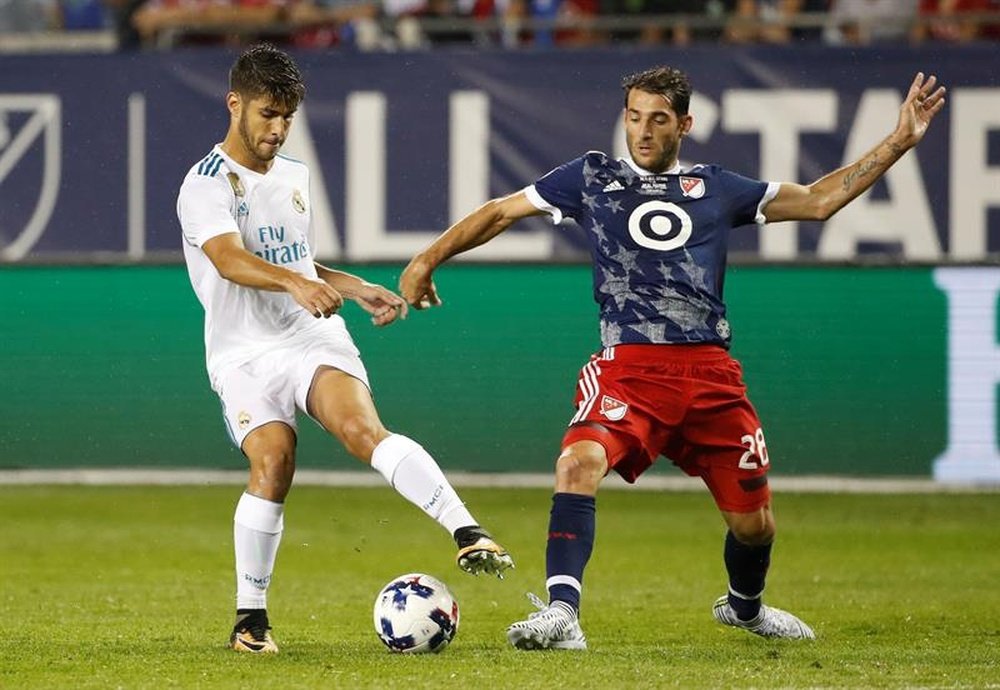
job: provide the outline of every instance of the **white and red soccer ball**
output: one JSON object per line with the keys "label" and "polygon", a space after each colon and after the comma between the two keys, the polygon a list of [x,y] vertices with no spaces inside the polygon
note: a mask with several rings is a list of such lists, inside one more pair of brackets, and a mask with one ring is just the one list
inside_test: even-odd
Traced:
{"label": "white and red soccer ball", "polygon": [[375,599],[373,616],[375,630],[382,642],[393,652],[408,653],[439,652],[446,648],[457,632],[459,621],[459,609],[456,601],[444,583],[428,574],[412,573],[395,578],[383,587]]}

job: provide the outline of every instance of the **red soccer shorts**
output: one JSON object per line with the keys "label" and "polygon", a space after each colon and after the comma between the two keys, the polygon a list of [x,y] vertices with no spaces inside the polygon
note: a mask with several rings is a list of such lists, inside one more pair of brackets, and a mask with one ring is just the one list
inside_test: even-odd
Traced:
{"label": "red soccer shorts", "polygon": [[605,349],[591,358],[580,374],[575,401],[577,411],[562,441],[563,448],[579,440],[592,440],[604,446],[610,466],[631,484],[662,454],[688,474],[702,478],[722,511],[752,512],[769,503],[770,495],[766,474],[769,467],[766,446],[758,415],[748,399],[740,365],[724,348],[712,345],[664,345],[628,344]]}

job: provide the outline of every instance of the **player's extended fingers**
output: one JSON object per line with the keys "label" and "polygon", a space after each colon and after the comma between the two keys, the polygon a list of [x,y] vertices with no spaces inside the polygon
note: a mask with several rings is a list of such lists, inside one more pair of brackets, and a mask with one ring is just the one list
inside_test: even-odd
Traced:
{"label": "player's extended fingers", "polygon": [[944,86],[940,86],[932,93],[924,97],[923,103],[924,107],[929,109],[936,106],[943,101],[946,93],[946,89]]}
{"label": "player's extended fingers", "polygon": [[906,101],[914,101],[920,96],[921,88],[924,82],[924,76],[923,72],[918,72],[910,86],[907,94]]}
{"label": "player's extended fingers", "polygon": [[937,78],[936,75],[932,75],[926,79],[920,88],[920,94],[919,98],[922,100],[927,98],[927,97],[933,90],[937,82]]}
{"label": "player's extended fingers", "polygon": [[933,101],[927,110],[928,113],[928,117],[932,117],[938,113],[945,106],[944,89],[942,86],[939,94],[936,93]]}

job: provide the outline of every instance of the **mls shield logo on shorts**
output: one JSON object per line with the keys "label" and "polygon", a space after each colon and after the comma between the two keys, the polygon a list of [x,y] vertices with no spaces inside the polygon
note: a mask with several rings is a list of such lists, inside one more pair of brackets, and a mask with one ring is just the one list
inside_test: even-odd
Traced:
{"label": "mls shield logo on shorts", "polygon": [[705,193],[705,184],[703,179],[694,177],[680,176],[679,181],[682,193],[686,197],[694,199],[698,199],[703,197]]}
{"label": "mls shield logo on shorts", "polygon": [[627,404],[610,396],[604,395],[601,400],[600,413],[608,419],[612,421],[620,421],[625,415],[628,408]]}

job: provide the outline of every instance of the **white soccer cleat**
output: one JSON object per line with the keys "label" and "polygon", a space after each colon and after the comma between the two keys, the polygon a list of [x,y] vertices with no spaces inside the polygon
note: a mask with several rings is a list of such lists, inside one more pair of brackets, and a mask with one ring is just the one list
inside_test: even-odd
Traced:
{"label": "white soccer cleat", "polygon": [[815,635],[812,629],[797,617],[786,611],[761,604],[760,612],[757,617],[749,621],[740,620],[728,601],[728,597],[725,595],[716,600],[713,606],[713,614],[716,620],[723,624],[741,628],[758,635],[768,638],[801,639],[815,639]]}
{"label": "white soccer cleat", "polygon": [[494,575],[500,579],[503,579],[505,571],[514,567],[514,563],[508,552],[484,531],[477,528],[478,532],[472,535],[475,540],[460,547],[456,560],[459,568],[468,573],[476,575],[486,573]]}
{"label": "white soccer cleat", "polygon": [[514,623],[507,629],[507,638],[511,645],[520,650],[554,649],[559,650],[587,650],[586,638],[579,623],[578,615],[569,604],[557,601],[547,605],[534,594],[528,593],[528,598],[539,610],[529,615],[528,619]]}

